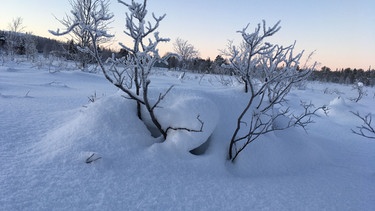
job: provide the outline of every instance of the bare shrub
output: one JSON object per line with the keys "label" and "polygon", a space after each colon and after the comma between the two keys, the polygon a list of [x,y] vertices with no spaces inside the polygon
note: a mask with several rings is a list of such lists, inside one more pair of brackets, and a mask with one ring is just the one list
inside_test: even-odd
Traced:
{"label": "bare shrub", "polygon": [[[146,0],[142,3],[138,3],[132,0],[130,4],[120,0],[118,2],[123,5],[129,10],[126,14],[126,29],[124,32],[133,42],[133,46],[127,46],[121,43],[121,47],[129,54],[120,58],[113,56],[107,60],[109,67],[105,65],[100,55],[98,48],[98,41],[112,37],[102,26],[113,18],[113,14],[108,11],[105,0],[101,0],[101,7],[95,7],[90,12],[90,17],[94,20],[87,23],[84,17],[77,15],[72,23],[68,25],[66,30],[62,32],[56,31],[49,31],[53,34],[59,36],[69,33],[77,29],[77,27],[85,33],[89,35],[91,45],[79,49],[82,51],[88,53],[96,60],[106,79],[115,86],[125,93],[126,97],[136,101],[137,105],[137,115],[143,121],[141,106],[145,107],[152,122],[165,140],[169,130],[186,130],[192,132],[199,132],[203,129],[195,130],[187,128],[176,128],[172,126],[163,126],[157,117],[156,112],[160,104],[171,90],[174,86],[169,87],[164,93],[160,93],[157,99],[155,100],[149,98],[149,86],[151,82],[150,77],[151,72],[156,62],[163,62],[158,51],[158,44],[162,42],[168,42],[169,39],[160,37],[158,32],[156,31],[160,23],[164,19],[165,14],[158,17],[152,14],[154,24],[146,20],[146,16],[148,12],[146,8],[147,4]],[[197,118],[203,128],[203,123]],[[166,61],[169,56],[163,57]]]}
{"label": "bare shrub", "polygon": [[357,82],[352,86],[352,90],[355,90],[357,95],[356,96],[356,97],[350,98],[348,99],[355,102],[359,102],[363,97],[367,96],[367,90],[364,89],[364,84],[361,82]]}
{"label": "bare shrub", "polygon": [[[252,33],[247,32],[248,26],[237,32],[241,34],[243,41],[239,47],[230,42],[227,50],[223,51],[224,55],[228,56],[231,64],[231,68],[234,73],[244,85],[245,91],[248,95],[249,99],[244,108],[237,119],[236,128],[230,140],[228,155],[228,159],[233,162],[237,157],[249,144],[265,134],[278,130],[283,130],[295,126],[300,126],[304,128],[309,124],[313,122],[311,117],[315,115],[318,110],[328,110],[325,106],[315,108],[311,102],[309,104],[302,102],[303,112],[299,114],[293,114],[287,105],[286,97],[290,91],[292,87],[304,82],[314,68],[315,64],[309,67],[306,66],[302,69],[298,69],[303,52],[294,55],[294,50],[295,44],[285,47],[268,43],[265,39],[275,34],[280,29],[279,22],[267,29],[265,20],[263,23],[258,25]],[[284,124],[274,124],[281,119],[289,120]]]}

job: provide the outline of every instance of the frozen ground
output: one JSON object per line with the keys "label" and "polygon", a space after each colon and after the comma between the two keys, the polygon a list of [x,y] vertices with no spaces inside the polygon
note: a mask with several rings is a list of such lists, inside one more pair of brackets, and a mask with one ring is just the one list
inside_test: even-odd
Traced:
{"label": "frozen ground", "polygon": [[[199,127],[196,117],[198,113],[204,123],[204,133],[174,133],[169,136],[166,142],[160,143],[160,139],[152,137],[144,124],[135,116],[135,102],[123,98],[119,92],[99,74],[93,74],[64,70],[52,74],[46,69],[38,69],[27,63],[16,64],[8,62],[0,67],[0,210],[243,210],[375,210],[375,141],[355,135],[350,130],[361,123],[350,111],[375,114],[374,88],[366,88],[369,94],[357,104],[347,99],[356,95],[350,86],[318,83],[309,83],[304,90],[293,90],[288,98],[292,107],[296,109],[300,100],[311,101],[316,105],[328,105],[330,109],[328,116],[315,117],[315,124],[308,126],[308,133],[299,128],[294,128],[269,134],[254,142],[239,156],[235,165],[226,160],[226,152],[234,127],[234,123],[245,99],[240,87],[233,82],[223,86],[218,76],[187,74],[183,80],[179,80],[179,73],[159,70],[153,75],[151,87],[155,96],[175,83],[175,87],[168,95],[159,112],[164,122],[171,122],[177,126]],[[190,151],[208,140],[207,147],[190,154]],[[89,164],[84,161],[94,154],[91,159],[99,159]],[[88,98],[96,93],[95,103],[89,102]]]}

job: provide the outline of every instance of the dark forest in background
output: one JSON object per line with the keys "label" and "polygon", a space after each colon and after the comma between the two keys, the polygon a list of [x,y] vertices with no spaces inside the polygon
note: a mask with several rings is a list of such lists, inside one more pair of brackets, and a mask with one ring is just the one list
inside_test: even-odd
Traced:
{"label": "dark forest in background", "polygon": [[[5,56],[25,55],[28,59],[32,60],[37,56],[42,56],[46,58],[53,56],[66,59],[67,60],[74,60],[76,56],[80,53],[75,43],[71,40],[64,42],[53,39],[37,36],[30,33],[25,33],[6,31],[0,31],[0,55]],[[347,68],[338,70],[332,70],[328,67],[324,66],[319,70],[314,70],[308,80],[344,84],[353,84],[357,82],[361,82],[366,86],[375,86],[375,70],[370,67],[366,70],[360,69]],[[187,71],[208,74],[231,74],[231,70],[227,68],[228,61],[219,54],[213,61],[210,58],[204,59],[198,57],[182,62],[178,58],[173,56],[168,59],[168,63],[157,63],[156,66],[175,70]],[[124,50],[116,51],[104,47],[99,50],[104,61],[113,54],[117,57],[121,57],[129,55]]]}

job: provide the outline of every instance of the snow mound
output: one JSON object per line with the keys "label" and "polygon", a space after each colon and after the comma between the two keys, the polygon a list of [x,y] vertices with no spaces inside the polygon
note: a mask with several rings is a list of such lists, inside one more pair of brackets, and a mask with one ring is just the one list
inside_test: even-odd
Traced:
{"label": "snow mound", "polygon": [[261,177],[268,176],[296,175],[302,172],[306,173],[314,169],[323,164],[329,164],[331,161],[329,154],[323,149],[314,143],[308,140],[305,132],[297,128],[290,128],[290,129],[273,133],[260,138],[247,146],[243,153],[239,155],[233,167],[235,173],[241,176]]}
{"label": "snow mound", "polygon": [[192,132],[185,130],[169,130],[167,138],[165,142],[166,146],[170,146],[179,151],[186,152],[194,149],[205,143],[209,138],[217,126],[219,118],[219,113],[216,104],[205,96],[198,96],[193,94],[187,94],[175,95],[169,103],[168,101],[168,106],[161,109],[159,114],[162,125],[168,125],[174,128],[185,128],[193,130],[200,130],[203,123],[202,132]]}
{"label": "snow mound", "polygon": [[[72,117],[70,121],[65,122],[58,126],[53,130],[47,133],[44,139],[37,143],[34,148],[40,155],[40,162],[58,160],[77,162],[82,162],[93,160],[97,160],[93,157],[100,157],[100,160],[115,159],[126,154],[133,153],[138,149],[142,149],[152,143],[152,137],[143,123],[137,118],[134,101],[128,100],[118,95],[106,97],[88,105],[86,108],[81,108],[77,116]],[[92,154],[94,156],[89,159]]]}
{"label": "snow mound", "polygon": [[334,98],[334,99],[330,101],[329,106],[335,107],[344,106],[346,105],[346,103],[344,99],[345,98],[339,97],[338,97]]}
{"label": "snow mound", "polygon": [[347,115],[347,112],[350,110],[351,106],[351,105],[346,103],[345,99],[342,97],[337,97],[335,98],[329,102],[328,109],[329,107],[328,115],[331,116],[340,116]]}

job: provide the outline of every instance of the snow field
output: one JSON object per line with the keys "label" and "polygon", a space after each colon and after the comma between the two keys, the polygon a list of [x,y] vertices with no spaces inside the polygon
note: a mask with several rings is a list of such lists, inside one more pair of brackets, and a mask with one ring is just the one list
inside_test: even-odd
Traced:
{"label": "snow field", "polygon": [[[327,105],[330,109],[327,117],[322,113],[313,120],[317,123],[308,126],[307,133],[298,127],[265,135],[249,145],[234,164],[227,161],[226,156],[230,138],[234,130],[236,118],[246,102],[246,94],[241,92],[242,87],[234,83],[226,86],[219,82],[218,77],[209,75],[204,76],[187,73],[183,80],[178,79],[179,73],[158,69],[151,78],[150,93],[154,100],[170,86],[175,85],[156,112],[164,125],[197,129],[200,125],[197,116],[204,122],[203,133],[188,133],[184,131],[171,131],[165,142],[153,137],[143,122],[137,118],[135,101],[127,100],[99,74],[88,74],[75,71],[51,73],[44,69],[35,69],[26,64],[9,64],[0,67],[0,210],[200,210],[371,210],[375,209],[375,142],[351,133],[350,129],[361,123],[348,111],[374,112],[373,88],[367,88],[369,95],[357,103],[347,100],[355,94],[351,87],[333,84],[309,83],[304,90],[293,89],[288,98],[292,110],[299,111],[300,100],[311,102],[317,106]],[[323,93],[327,87],[332,90],[339,89],[341,94]],[[95,102],[88,102],[88,97],[97,94]],[[85,163],[91,155],[92,163]]]}

